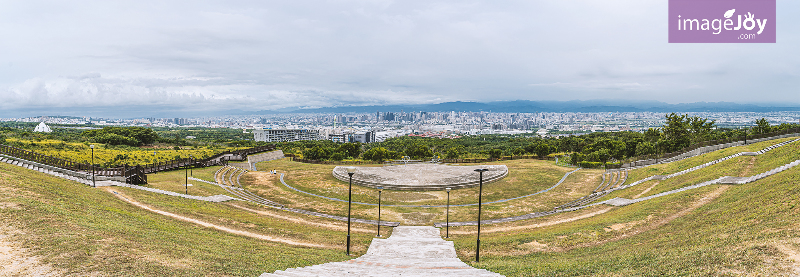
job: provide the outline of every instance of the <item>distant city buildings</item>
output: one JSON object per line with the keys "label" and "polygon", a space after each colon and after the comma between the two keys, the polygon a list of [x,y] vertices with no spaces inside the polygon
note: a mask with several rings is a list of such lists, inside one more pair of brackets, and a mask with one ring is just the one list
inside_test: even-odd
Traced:
{"label": "distant city buildings", "polygon": [[269,142],[286,142],[306,140],[319,140],[319,133],[317,130],[297,129],[253,129],[254,141]]}
{"label": "distant city buildings", "polygon": [[[104,126],[133,126],[170,128],[191,127],[245,129],[245,133],[253,130],[253,140],[262,141],[329,140],[342,143],[349,142],[360,142],[365,143],[380,142],[393,137],[410,136],[445,138],[456,138],[461,136],[495,134],[553,137],[578,135],[594,132],[642,131],[663,125],[666,114],[653,112],[545,113],[461,112],[416,112],[376,111],[365,113],[334,113],[284,114],[182,118],[161,118],[147,117],[127,119],[98,118],[65,116],[49,116],[18,118],[2,118],[1,121],[27,122],[66,125],[82,125],[68,128],[100,128]],[[784,123],[799,123],[800,111],[762,113],[750,112],[700,112],[687,114],[713,120],[719,128],[736,128],[753,126],[758,119],[765,118],[773,125]]]}

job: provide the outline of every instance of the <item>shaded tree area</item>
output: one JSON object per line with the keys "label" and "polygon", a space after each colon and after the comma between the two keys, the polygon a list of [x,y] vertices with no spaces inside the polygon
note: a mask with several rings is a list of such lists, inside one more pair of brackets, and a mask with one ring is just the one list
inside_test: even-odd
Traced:
{"label": "shaded tree area", "polygon": [[86,137],[91,141],[101,143],[113,145],[119,145],[138,146],[155,143],[159,136],[152,129],[141,127],[105,127],[101,129],[83,131],[82,135]]}

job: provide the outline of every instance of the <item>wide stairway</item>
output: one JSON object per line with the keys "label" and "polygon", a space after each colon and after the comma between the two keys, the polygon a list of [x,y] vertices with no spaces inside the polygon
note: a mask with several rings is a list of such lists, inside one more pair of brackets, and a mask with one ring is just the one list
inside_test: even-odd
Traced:
{"label": "wide stairway", "polygon": [[391,236],[387,239],[374,238],[366,254],[356,259],[340,262],[329,263],[300,268],[293,268],[283,271],[279,270],[274,273],[264,273],[260,277],[277,276],[415,276],[504,276],[487,270],[473,268],[460,260],[457,256],[452,242],[441,239],[439,229],[427,226],[400,226],[394,228]]}

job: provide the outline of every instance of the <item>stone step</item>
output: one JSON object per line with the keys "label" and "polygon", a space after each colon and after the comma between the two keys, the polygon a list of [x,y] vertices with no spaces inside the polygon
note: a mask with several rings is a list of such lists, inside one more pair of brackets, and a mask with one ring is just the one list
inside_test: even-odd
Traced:
{"label": "stone step", "polygon": [[366,254],[356,259],[306,267],[281,270],[271,273],[263,273],[261,277],[276,276],[415,276],[503,276],[486,270],[473,268],[460,260],[457,256],[452,242],[442,240],[438,228],[423,226],[400,226],[394,228],[391,236],[386,239],[374,238]]}

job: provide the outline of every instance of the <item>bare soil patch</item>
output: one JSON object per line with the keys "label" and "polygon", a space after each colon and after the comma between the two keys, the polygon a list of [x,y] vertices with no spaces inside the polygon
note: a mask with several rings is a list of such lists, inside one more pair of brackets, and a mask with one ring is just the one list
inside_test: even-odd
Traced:
{"label": "bare soil patch", "polygon": [[775,246],[779,251],[785,255],[792,266],[794,271],[792,276],[800,276],[800,239],[796,238],[791,241],[776,243]]}
{"label": "bare soil patch", "polygon": [[61,276],[64,274],[60,271],[55,269],[49,265],[41,263],[39,257],[28,255],[27,249],[23,248],[16,242],[12,240],[13,235],[22,234],[22,232],[7,226],[0,225],[0,276]]}
{"label": "bare soil patch", "polygon": [[750,157],[749,163],[747,165],[741,172],[739,175],[739,177],[745,177],[753,175],[752,173],[751,173],[755,165],[756,159],[756,157]]}

